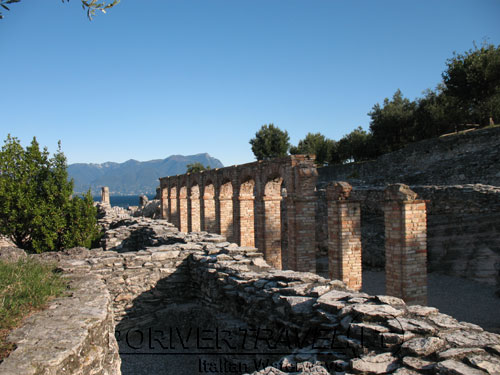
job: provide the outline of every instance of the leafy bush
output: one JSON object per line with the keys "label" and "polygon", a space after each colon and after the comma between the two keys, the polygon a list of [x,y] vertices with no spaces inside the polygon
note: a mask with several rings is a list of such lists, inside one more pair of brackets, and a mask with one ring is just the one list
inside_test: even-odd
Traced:
{"label": "leafy bush", "polygon": [[17,246],[26,250],[34,252],[54,251],[77,246],[90,247],[93,241],[99,238],[100,233],[97,223],[96,216],[97,212],[89,191],[83,198],[72,198],[73,186],[73,181],[68,181],[66,159],[59,146],[58,151],[50,158],[47,149],[41,151],[35,137],[28,147],[24,150],[17,139],[9,135],[6,140],[0,152],[0,233],[12,239]]}

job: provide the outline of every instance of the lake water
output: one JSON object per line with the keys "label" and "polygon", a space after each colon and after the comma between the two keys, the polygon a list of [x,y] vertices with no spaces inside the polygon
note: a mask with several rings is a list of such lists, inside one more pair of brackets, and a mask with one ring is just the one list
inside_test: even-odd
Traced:
{"label": "lake water", "polygon": [[[117,206],[127,208],[125,207],[132,206],[138,206],[139,204],[139,195],[134,195],[116,196],[112,195],[111,194],[110,199],[111,206]],[[101,200],[101,196],[95,196],[93,197],[94,201],[100,202]],[[147,195],[148,199],[150,200],[154,199],[155,195],[151,195]]]}

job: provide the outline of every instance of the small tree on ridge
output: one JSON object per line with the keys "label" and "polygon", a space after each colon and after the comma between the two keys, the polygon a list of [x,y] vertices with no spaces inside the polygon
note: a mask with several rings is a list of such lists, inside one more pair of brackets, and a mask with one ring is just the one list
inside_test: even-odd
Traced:
{"label": "small tree on ridge", "polygon": [[257,160],[268,160],[277,157],[286,156],[290,147],[288,131],[283,131],[271,123],[269,125],[265,124],[261,128],[249,142],[252,146],[252,150]]}

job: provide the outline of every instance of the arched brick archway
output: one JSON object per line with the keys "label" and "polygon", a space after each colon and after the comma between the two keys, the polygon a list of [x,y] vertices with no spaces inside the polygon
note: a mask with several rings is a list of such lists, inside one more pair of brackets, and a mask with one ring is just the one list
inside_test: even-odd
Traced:
{"label": "arched brick archway", "polygon": [[[294,155],[286,157],[178,176],[160,178],[161,187],[169,186],[172,192],[176,187],[177,199],[174,203],[170,194],[170,220],[182,231],[193,230],[193,220],[197,220],[197,213],[192,211],[197,209],[197,204],[193,204],[196,194],[202,194],[200,209],[200,229],[215,231],[225,236],[229,240],[248,246],[254,245],[266,254],[275,267],[314,272],[316,266],[314,228],[315,187],[317,175],[313,157],[302,155]],[[192,197],[188,206],[188,194],[192,194],[191,187],[187,181],[192,181],[191,185],[199,187]],[[282,197],[282,190],[286,186],[286,197]],[[191,218],[191,228],[188,227],[188,218]],[[164,199],[162,205],[168,204]]]}

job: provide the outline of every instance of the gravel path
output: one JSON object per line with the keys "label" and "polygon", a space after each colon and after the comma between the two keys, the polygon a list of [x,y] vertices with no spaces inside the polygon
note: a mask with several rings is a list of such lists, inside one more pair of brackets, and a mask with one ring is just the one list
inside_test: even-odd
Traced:
{"label": "gravel path", "polygon": [[[452,316],[459,320],[478,324],[486,330],[493,332],[500,333],[500,298],[495,296],[495,287],[481,283],[461,278],[434,273],[428,274],[428,305],[438,308],[441,312]],[[363,291],[369,294],[385,294],[385,272],[363,271]]]}

